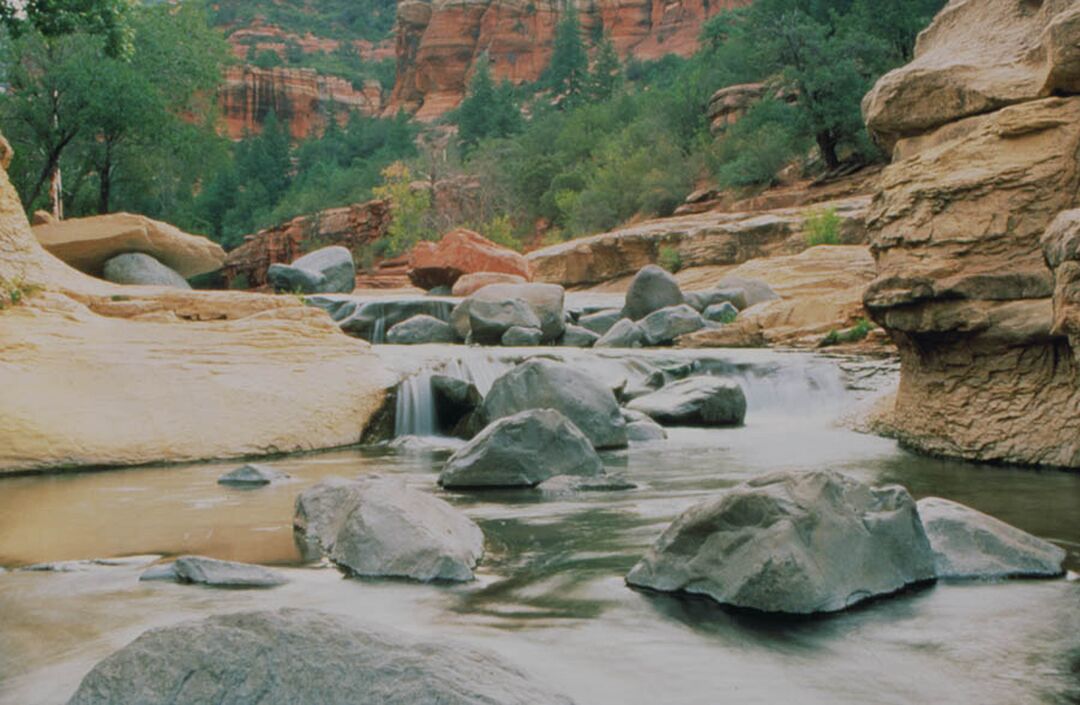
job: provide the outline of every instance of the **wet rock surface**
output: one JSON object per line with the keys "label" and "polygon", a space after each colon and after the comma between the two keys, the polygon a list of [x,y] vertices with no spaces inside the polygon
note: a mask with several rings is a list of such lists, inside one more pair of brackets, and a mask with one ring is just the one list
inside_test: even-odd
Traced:
{"label": "wet rock surface", "polygon": [[387,342],[394,344],[408,344],[452,343],[457,341],[457,337],[453,329],[448,323],[432,316],[424,314],[419,314],[391,327],[387,333]]}
{"label": "wet rock surface", "polygon": [[202,556],[182,556],[168,566],[156,566],[144,573],[141,579],[145,581],[162,580],[172,580],[180,583],[204,585],[214,587],[235,589],[254,588],[271,588],[286,584],[287,580],[281,573],[253,564],[219,560]]}
{"label": "wet rock surface", "polygon": [[289,265],[271,264],[267,271],[267,281],[274,290],[279,292],[320,293],[350,293],[355,288],[356,272],[352,254],[348,249],[340,246],[332,246],[317,250],[297,259]]}
{"label": "wet rock surface", "polygon": [[218,484],[245,487],[254,487],[266,485],[276,481],[286,480],[289,476],[268,466],[260,464],[246,464],[220,476],[217,480]]}
{"label": "wet rock surface", "polygon": [[669,384],[654,392],[635,398],[627,404],[628,409],[643,413],[663,425],[716,426],[742,425],[746,414],[746,396],[738,383],[707,376],[695,376]]}

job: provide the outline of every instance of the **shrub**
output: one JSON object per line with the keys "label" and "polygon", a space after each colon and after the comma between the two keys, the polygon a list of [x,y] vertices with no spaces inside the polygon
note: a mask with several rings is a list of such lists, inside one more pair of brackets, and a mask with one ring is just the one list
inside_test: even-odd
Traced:
{"label": "shrub", "polygon": [[431,204],[431,195],[429,191],[412,188],[412,175],[407,166],[400,162],[395,162],[382,170],[383,184],[372,190],[377,197],[391,199],[393,216],[389,226],[382,254],[389,256],[395,256],[406,252],[427,235],[431,234],[425,223]]}
{"label": "shrub", "polygon": [[678,272],[682,267],[682,259],[679,250],[673,246],[666,245],[660,247],[658,254],[658,265],[672,273]]}
{"label": "shrub", "polygon": [[831,207],[807,213],[803,222],[803,228],[807,245],[811,247],[819,245],[834,245],[840,243],[840,227],[842,222],[835,209]]}
{"label": "shrub", "polygon": [[874,324],[864,317],[858,319],[855,325],[843,331],[831,330],[821,341],[820,346],[824,347],[842,344],[854,343],[865,339],[871,330],[875,328]]}

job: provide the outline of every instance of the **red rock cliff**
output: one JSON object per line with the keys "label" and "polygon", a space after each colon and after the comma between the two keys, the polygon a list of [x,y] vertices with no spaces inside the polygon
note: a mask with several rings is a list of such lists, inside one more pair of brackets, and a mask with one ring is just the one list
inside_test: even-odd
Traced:
{"label": "red rock cliff", "polygon": [[[401,0],[398,5],[397,46],[397,79],[387,112],[405,109],[428,121],[456,107],[462,98],[476,60],[487,51],[495,77],[518,83],[537,80],[550,60],[555,31],[562,5],[548,0]],[[748,0],[599,0],[578,10],[583,31],[587,35],[600,31],[609,34],[620,55],[652,60],[670,53],[686,56],[697,50],[697,39],[704,20],[720,11],[747,4]]]}

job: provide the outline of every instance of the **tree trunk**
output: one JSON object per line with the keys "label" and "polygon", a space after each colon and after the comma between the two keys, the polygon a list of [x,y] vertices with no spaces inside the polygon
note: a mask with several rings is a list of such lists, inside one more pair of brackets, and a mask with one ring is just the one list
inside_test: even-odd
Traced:
{"label": "tree trunk", "polygon": [[827,168],[830,171],[836,169],[840,164],[836,151],[837,145],[837,139],[828,131],[823,131],[816,134],[816,141]]}
{"label": "tree trunk", "polygon": [[51,210],[54,218],[58,221],[63,219],[62,184],[62,177],[59,165],[57,164],[50,175],[50,196]]}
{"label": "tree trunk", "polygon": [[105,156],[103,164],[99,167],[99,190],[98,213],[104,215],[108,213],[110,208],[112,167],[111,160],[111,146],[107,144]]}

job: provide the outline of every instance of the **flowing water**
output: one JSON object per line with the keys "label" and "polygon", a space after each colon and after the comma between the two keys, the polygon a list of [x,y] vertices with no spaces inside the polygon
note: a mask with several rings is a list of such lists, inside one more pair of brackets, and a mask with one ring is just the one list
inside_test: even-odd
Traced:
{"label": "flowing water", "polygon": [[[724,610],[708,602],[638,592],[625,587],[623,576],[668,523],[682,510],[702,497],[767,471],[833,468],[870,481],[904,483],[916,496],[941,495],[972,506],[1066,547],[1070,571],[1080,570],[1080,474],[1042,472],[927,458],[904,451],[891,441],[847,431],[832,420],[864,403],[892,378],[875,364],[769,352],[592,352],[549,349],[492,351],[430,346],[407,350],[387,347],[379,351],[406,378],[397,407],[411,414],[395,443],[268,461],[293,479],[255,491],[219,487],[215,479],[235,462],[0,479],[0,564],[10,570],[0,576],[0,704],[63,703],[89,667],[148,628],[218,612],[286,606],[320,609],[433,637],[458,639],[491,649],[584,704],[703,705],[709,703],[1080,703],[1080,581],[1072,578],[994,583],[947,582],[880,601],[828,618],[790,622]],[[443,492],[434,482],[451,442],[432,437],[429,374],[436,372],[470,379],[485,389],[498,373],[526,356],[556,356],[613,385],[638,383],[651,374],[711,373],[737,378],[748,392],[747,426],[737,429],[673,429],[669,440],[604,454],[605,464],[638,484],[637,490],[551,497],[532,490],[455,494]],[[442,496],[474,518],[486,532],[487,552],[475,583],[453,587],[343,578],[335,569],[304,563],[290,532],[293,502],[299,491],[324,477],[376,473],[401,475],[411,484]],[[292,581],[270,591],[226,591],[136,580],[146,562],[184,552],[279,566]],[[118,559],[58,564],[50,571],[20,570],[31,563]]]}

